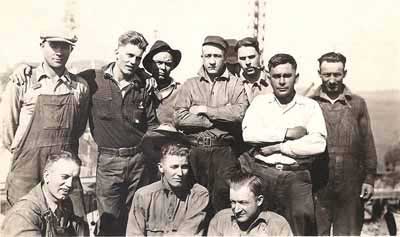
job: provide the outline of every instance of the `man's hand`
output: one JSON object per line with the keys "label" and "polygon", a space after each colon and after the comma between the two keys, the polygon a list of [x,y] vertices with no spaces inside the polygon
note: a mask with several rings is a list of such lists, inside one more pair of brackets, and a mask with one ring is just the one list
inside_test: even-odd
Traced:
{"label": "man's hand", "polygon": [[372,185],[365,183],[363,183],[362,186],[361,190],[360,197],[361,198],[365,200],[369,200],[372,196],[374,192],[374,189]]}
{"label": "man's hand", "polygon": [[285,138],[288,140],[295,140],[300,138],[306,135],[307,135],[307,129],[301,126],[298,126],[293,128],[288,128],[286,134]]}
{"label": "man's hand", "polygon": [[189,112],[197,115],[203,114],[206,115],[207,113],[207,106],[201,105],[194,105],[196,106],[191,106],[189,110]]}
{"label": "man's hand", "polygon": [[151,77],[147,79],[146,78],[146,83],[145,88],[147,92],[149,92],[156,89],[158,85],[156,79],[152,77]]}
{"label": "man's hand", "polygon": [[280,144],[276,144],[274,145],[270,145],[262,147],[259,149],[259,153],[264,156],[268,156],[274,153],[280,152]]}
{"label": "man's hand", "polygon": [[18,85],[24,85],[27,81],[27,79],[31,77],[32,73],[32,67],[26,64],[21,64],[17,66],[17,67],[12,73],[9,77],[11,81],[17,84]]}

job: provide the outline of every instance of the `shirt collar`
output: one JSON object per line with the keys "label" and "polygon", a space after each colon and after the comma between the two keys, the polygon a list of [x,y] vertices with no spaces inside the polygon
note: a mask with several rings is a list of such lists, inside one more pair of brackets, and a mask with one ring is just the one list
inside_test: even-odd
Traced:
{"label": "shirt collar", "polygon": [[[260,223],[264,223],[267,224],[268,217],[267,216],[267,211],[263,211],[259,213],[259,214],[254,221],[250,224],[248,229],[245,231],[248,233],[255,227]],[[233,213],[232,212],[231,217],[232,224],[237,226],[238,229],[239,227],[238,223],[236,219],[237,218],[235,218]]]}
{"label": "shirt collar", "polygon": [[49,193],[44,190],[44,185],[41,186],[44,198],[49,209],[54,213],[58,206],[56,203],[52,202],[50,198],[48,197]]}
{"label": "shirt collar", "polygon": [[[349,88],[345,85],[344,86],[343,92],[338,96],[338,98],[334,100],[337,101],[342,101],[346,103],[348,103],[348,100],[351,100],[353,95]],[[314,95],[311,96],[314,97],[318,97],[325,100],[330,101],[332,101],[324,91],[323,92],[322,86],[319,86],[316,91]]]}
{"label": "shirt collar", "polygon": [[[291,102],[289,102],[289,105],[295,104],[299,104],[304,105],[306,103],[304,99],[304,97],[298,95],[297,91]],[[272,94],[266,95],[266,99],[268,103],[280,103],[279,101],[273,93]],[[289,107],[291,107],[290,105]]]}
{"label": "shirt collar", "polygon": [[[114,75],[113,71],[116,63],[114,62],[113,62],[109,64],[103,69],[104,71],[104,78],[107,79],[117,81],[114,79]],[[139,76],[136,73],[132,76],[134,77],[130,80],[128,81],[131,83],[137,83],[142,86],[143,86],[143,82]]]}
{"label": "shirt collar", "polygon": [[[263,86],[264,87],[268,87],[269,85],[268,81],[267,80],[267,73],[262,69],[261,68],[260,74],[258,80],[253,83],[253,86],[257,86],[259,87]],[[240,73],[240,77],[244,83],[250,83],[250,81],[246,79],[244,75],[244,71],[242,70]]]}
{"label": "shirt collar", "polygon": [[[211,82],[211,80],[208,75],[204,66],[201,66],[200,71],[199,69],[198,75],[200,76],[200,80],[203,80],[207,82]],[[232,75],[228,70],[226,66],[224,66],[225,68],[223,73],[219,76],[215,78],[216,81],[223,80],[229,80],[229,79]]]}
{"label": "shirt collar", "polygon": [[65,68],[63,75],[60,76],[60,77],[56,75],[52,75],[55,73],[48,72],[44,67],[44,63],[43,61],[37,69],[37,75],[38,81],[39,81],[45,78],[52,78],[56,77],[63,82],[69,84],[74,80],[77,78],[73,77],[71,73]]}

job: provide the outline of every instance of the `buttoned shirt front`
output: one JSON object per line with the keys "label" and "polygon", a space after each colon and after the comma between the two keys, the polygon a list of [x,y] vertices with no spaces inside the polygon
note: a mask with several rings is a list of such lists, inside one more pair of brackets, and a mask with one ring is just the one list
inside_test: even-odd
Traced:
{"label": "buttoned shirt front", "polygon": [[168,124],[172,126],[175,126],[173,119],[174,111],[174,107],[176,103],[177,97],[178,99],[179,89],[181,85],[181,84],[177,82],[172,79],[171,83],[167,86],[163,88],[159,89],[158,89],[154,92],[156,97],[158,101],[158,103],[156,103],[156,113],[160,124]]}
{"label": "buttoned shirt front", "polygon": [[245,78],[243,70],[240,74],[240,78],[243,82],[248,99],[250,103],[251,103],[254,98],[259,95],[266,94],[271,94],[273,93],[272,88],[268,83],[267,78],[267,73],[263,70],[261,70],[260,73],[259,77],[256,81],[252,82]]}
{"label": "buttoned shirt front", "polygon": [[2,98],[2,103],[1,107],[2,113],[2,134],[3,144],[8,150],[13,151],[19,144],[31,121],[31,118],[33,114],[38,96],[42,94],[51,95],[61,95],[71,93],[74,95],[79,106],[79,122],[79,131],[76,133],[80,135],[85,131],[87,118],[90,94],[89,93],[89,88],[84,78],[71,74],[66,68],[62,76],[58,76],[46,70],[43,63],[37,68],[35,68],[33,73],[36,77],[38,84],[33,85],[35,80],[33,78],[27,79],[25,85],[18,85],[11,81],[8,83]]}
{"label": "buttoned shirt front", "polygon": [[261,212],[258,216],[252,223],[247,230],[241,230],[236,219],[233,214],[231,209],[224,209],[216,214],[210,223],[208,231],[208,236],[293,236],[289,223],[287,222],[285,218],[271,211],[267,211]]}
{"label": "buttoned shirt front", "polygon": [[[283,157],[299,159],[321,153],[325,150],[326,142],[327,132],[323,115],[318,103],[311,99],[296,94],[291,102],[285,106],[282,106],[274,95],[261,95],[255,98],[246,112],[242,125],[244,141],[254,143],[269,143],[273,144],[280,143],[281,152],[270,155],[267,159],[275,160],[277,164]],[[286,133],[288,128],[291,128],[301,126],[307,130],[307,134],[299,139],[293,140],[285,140]]]}
{"label": "buttoned shirt front", "polygon": [[[242,81],[230,73],[226,69],[222,75],[212,80],[209,77],[203,66],[199,72],[199,76],[186,80],[182,86],[175,107],[175,118],[177,127],[186,133],[198,136],[205,136],[218,139],[228,139],[233,138],[229,131],[232,127],[232,124],[241,122],[243,118],[245,111],[248,106],[248,101]],[[194,114],[189,111],[191,106],[195,106],[200,105],[207,106],[207,116],[199,114]]]}
{"label": "buttoned shirt front", "polygon": [[147,186],[143,187],[136,192],[134,196],[129,216],[127,227],[127,236],[152,236],[172,234],[173,235],[202,235],[204,230],[204,223],[206,214],[205,209],[208,206],[209,196],[207,189],[199,184],[195,184],[183,190],[179,193],[175,193],[162,177],[161,180]]}

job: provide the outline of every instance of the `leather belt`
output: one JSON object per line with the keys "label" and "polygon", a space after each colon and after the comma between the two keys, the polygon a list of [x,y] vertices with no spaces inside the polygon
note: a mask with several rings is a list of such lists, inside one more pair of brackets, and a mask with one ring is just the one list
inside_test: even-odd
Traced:
{"label": "leather belt", "polygon": [[[270,164],[262,162],[264,164],[269,167],[274,168],[281,171],[297,171],[310,169],[308,165],[302,165],[296,164],[290,165],[279,163],[274,164]],[[260,160],[259,162],[261,162]],[[257,162],[257,159],[256,160]]]}
{"label": "leather belt", "polygon": [[221,146],[230,146],[231,144],[232,143],[226,140],[218,140],[214,138],[208,137],[188,137],[188,140],[191,145],[196,146],[208,147]]}
{"label": "leather belt", "polygon": [[136,147],[120,148],[114,148],[98,147],[99,153],[111,154],[112,155],[124,157],[125,156],[131,156],[136,154],[140,152],[141,151],[140,148]]}

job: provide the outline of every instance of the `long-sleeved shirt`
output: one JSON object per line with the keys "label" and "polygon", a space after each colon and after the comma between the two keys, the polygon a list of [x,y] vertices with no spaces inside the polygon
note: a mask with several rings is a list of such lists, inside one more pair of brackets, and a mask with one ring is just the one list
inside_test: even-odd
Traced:
{"label": "long-sleeved shirt", "polygon": [[252,223],[247,230],[241,230],[233,214],[231,209],[224,209],[216,214],[210,223],[208,230],[208,236],[293,236],[289,223],[287,222],[285,218],[271,211],[267,211],[261,212],[258,216]]}
{"label": "long-sleeved shirt", "polygon": [[[211,81],[203,66],[199,72],[199,76],[186,80],[182,86],[175,106],[175,116],[176,126],[187,134],[211,137],[217,139],[232,139],[231,130],[233,124],[241,122],[244,116],[245,111],[248,106],[248,101],[243,84],[238,78],[234,76],[227,70],[220,76]],[[191,106],[196,106],[198,105],[207,106],[207,115],[202,115],[194,114],[189,111]]]}
{"label": "long-sleeved shirt", "polygon": [[343,156],[348,160],[359,160],[361,166],[356,166],[363,168],[366,176],[363,182],[373,185],[376,172],[377,162],[377,157],[370,119],[366,103],[363,98],[353,93],[345,86],[343,93],[335,100],[331,100],[320,87],[312,96],[319,104],[324,114],[328,130],[328,150],[330,159],[336,159],[336,156]]}
{"label": "long-sleeved shirt", "polygon": [[126,236],[141,236],[174,235],[184,235],[188,236],[197,235],[202,235],[205,227],[205,218],[206,214],[205,210],[209,201],[209,195],[206,188],[198,184],[187,187],[184,191],[178,193],[174,193],[163,178],[161,180],[140,189],[135,193],[129,215]]}
{"label": "long-sleeved shirt", "polygon": [[[285,157],[297,159],[304,158],[324,152],[326,145],[327,132],[323,115],[318,103],[309,98],[296,94],[291,102],[285,106],[282,106],[274,95],[261,95],[255,98],[247,111],[242,124],[244,142],[259,143],[280,143],[280,153],[273,154],[268,157],[279,162],[280,157]],[[293,140],[285,140],[286,133],[288,128],[293,128],[298,126],[302,126],[307,130],[307,134],[299,139]]]}
{"label": "long-sleeved shirt", "polygon": [[7,84],[4,94],[2,96],[1,112],[2,110],[1,120],[3,145],[12,153],[20,143],[22,138],[31,122],[32,115],[33,115],[37,99],[40,94],[55,95],[60,95],[72,92],[79,106],[77,126],[78,131],[75,134],[82,135],[86,127],[90,94],[87,82],[81,77],[73,75],[65,69],[64,74],[60,77],[46,70],[43,63],[33,70],[33,76],[35,76],[40,84],[40,88],[32,88],[34,79],[27,78],[25,85],[18,85],[11,81]]}
{"label": "long-sleeved shirt", "polygon": [[145,91],[145,78],[142,73],[142,69],[139,69],[128,83],[129,85],[124,89],[124,93],[121,92],[121,87],[117,84],[113,74],[113,69],[116,63],[111,63],[100,70],[87,70],[78,74],[87,79],[91,92],[91,100],[89,118],[89,123],[94,140],[99,147],[116,148],[138,146],[146,131],[156,127],[158,123],[155,112],[154,99]]}

